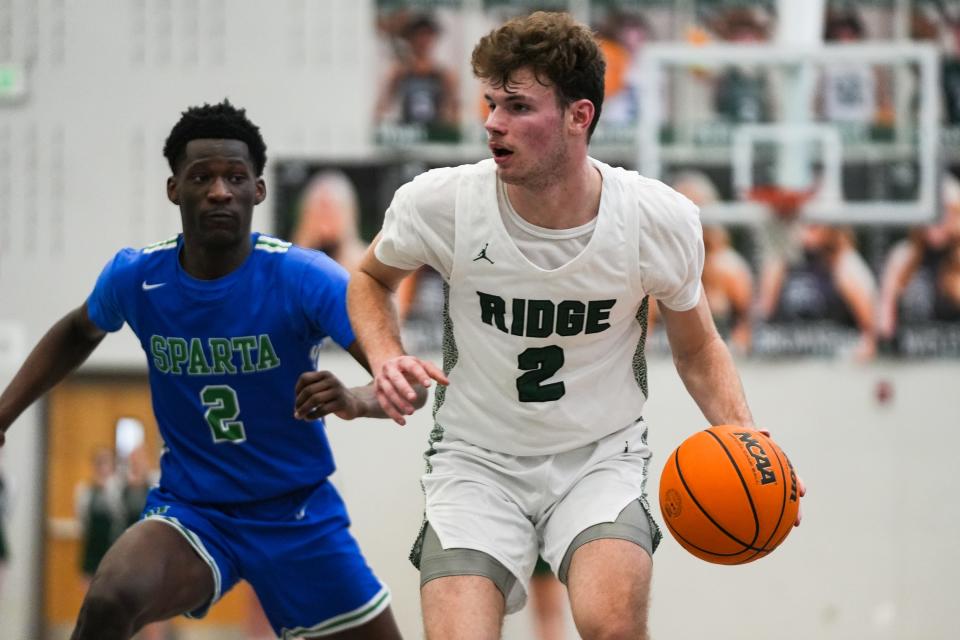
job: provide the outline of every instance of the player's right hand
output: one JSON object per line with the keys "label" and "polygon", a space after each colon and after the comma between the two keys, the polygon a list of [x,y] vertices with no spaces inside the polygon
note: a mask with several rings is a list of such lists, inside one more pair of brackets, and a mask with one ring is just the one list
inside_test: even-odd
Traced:
{"label": "player's right hand", "polygon": [[363,414],[363,402],[332,373],[328,371],[308,371],[300,375],[295,387],[296,401],[295,399],[294,417],[303,420],[315,420],[332,413],[345,420],[351,420]]}
{"label": "player's right hand", "polygon": [[411,383],[418,383],[425,389],[429,387],[432,379],[446,386],[449,382],[442,370],[433,363],[407,354],[386,360],[374,373],[374,387],[377,399],[381,407],[388,416],[400,425],[406,425],[404,416],[413,414],[415,408],[414,403],[417,398],[417,393]]}

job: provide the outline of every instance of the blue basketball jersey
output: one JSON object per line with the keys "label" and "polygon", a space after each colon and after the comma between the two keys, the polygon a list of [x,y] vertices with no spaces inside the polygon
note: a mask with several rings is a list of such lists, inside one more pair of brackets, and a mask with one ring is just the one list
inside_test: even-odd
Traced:
{"label": "blue basketball jersey", "polygon": [[153,407],[165,446],[161,461],[161,488],[193,503],[227,504],[270,499],[321,483],[335,468],[322,420],[308,422],[294,419],[295,384],[301,373],[315,368],[313,350],[327,335],[346,349],[355,339],[348,319],[345,300],[348,274],[327,255],[256,233],[252,235],[253,251],[238,269],[224,277],[207,281],[191,278],[178,263],[182,236],[138,250],[122,249],[103,270],[87,303],[90,319],[105,331],[116,331],[129,323],[147,355]]}

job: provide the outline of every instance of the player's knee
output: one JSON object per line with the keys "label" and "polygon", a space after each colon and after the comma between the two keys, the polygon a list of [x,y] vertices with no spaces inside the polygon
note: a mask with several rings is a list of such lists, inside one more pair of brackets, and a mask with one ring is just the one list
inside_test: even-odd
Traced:
{"label": "player's knee", "polygon": [[136,608],[130,597],[114,584],[101,580],[94,580],[84,599],[72,640],[78,640],[127,637],[133,630]]}
{"label": "player's knee", "polygon": [[140,618],[147,607],[151,597],[150,573],[138,571],[128,567],[110,569],[102,566],[93,579],[84,601],[84,608],[89,610],[88,615],[98,619],[108,616],[120,621],[134,623]]}
{"label": "player's knee", "polygon": [[591,612],[585,615],[575,617],[576,627],[581,637],[585,640],[647,640],[646,615],[638,613],[631,616],[617,616]]}
{"label": "player's knee", "polygon": [[582,637],[587,640],[647,640],[647,609],[642,598],[638,598],[636,593],[606,593],[604,598],[592,598],[588,601],[577,599],[572,610],[576,626]]}

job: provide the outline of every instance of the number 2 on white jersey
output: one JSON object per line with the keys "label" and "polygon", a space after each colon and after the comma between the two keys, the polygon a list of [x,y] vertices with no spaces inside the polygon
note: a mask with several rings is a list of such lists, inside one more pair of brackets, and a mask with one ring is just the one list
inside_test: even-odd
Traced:
{"label": "number 2 on white jersey", "polygon": [[541,383],[556,374],[563,365],[565,359],[563,349],[555,345],[545,347],[529,348],[520,353],[518,357],[518,367],[526,372],[517,378],[516,383],[520,402],[545,402],[559,400],[565,393],[565,386],[563,380],[545,385]]}

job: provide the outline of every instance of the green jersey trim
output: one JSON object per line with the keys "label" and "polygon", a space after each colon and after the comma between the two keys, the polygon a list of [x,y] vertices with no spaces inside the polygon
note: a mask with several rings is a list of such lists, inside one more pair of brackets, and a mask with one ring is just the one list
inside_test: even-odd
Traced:
{"label": "green jersey trim", "polygon": [[178,239],[175,235],[174,237],[148,245],[140,251],[145,254],[176,248]]}
{"label": "green jersey trim", "polygon": [[283,253],[287,252],[293,243],[266,236],[261,235],[258,239],[254,249],[274,253]]}

